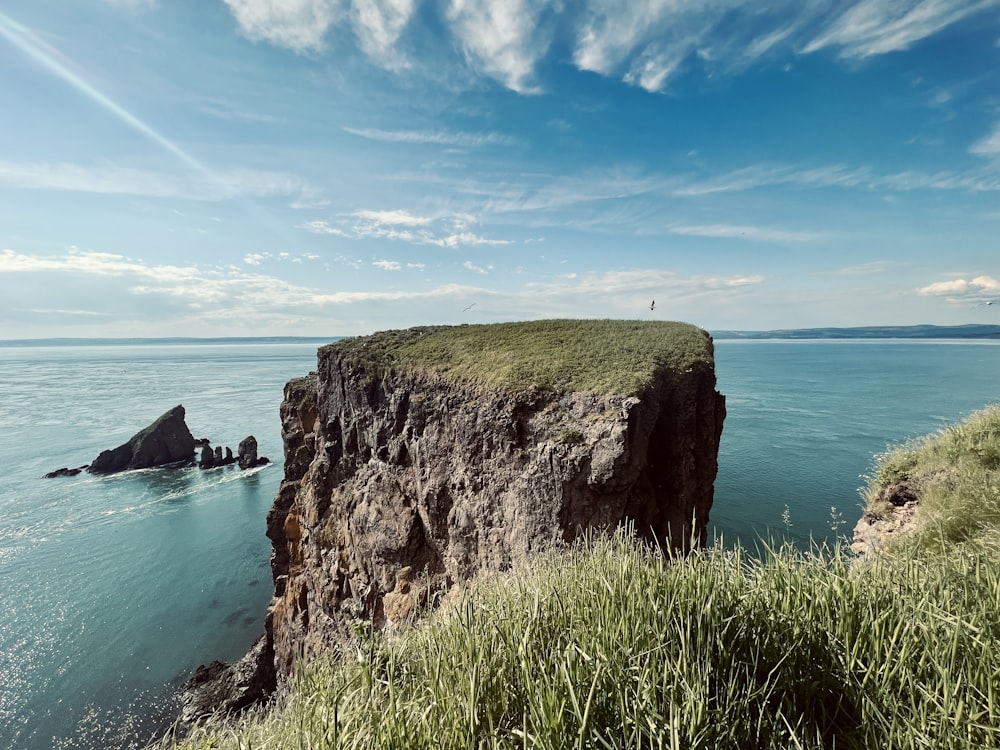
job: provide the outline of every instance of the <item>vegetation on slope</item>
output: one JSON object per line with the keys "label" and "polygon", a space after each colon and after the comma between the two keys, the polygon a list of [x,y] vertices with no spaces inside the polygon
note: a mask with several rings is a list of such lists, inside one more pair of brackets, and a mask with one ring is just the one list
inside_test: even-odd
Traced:
{"label": "vegetation on slope", "polygon": [[956,507],[974,517],[944,554],[927,543],[893,548],[859,565],[838,548],[803,553],[786,546],[749,559],[740,550],[708,549],[672,560],[620,533],[612,539],[591,539],[566,552],[538,558],[529,568],[478,581],[398,634],[360,633],[356,653],[338,661],[310,665],[272,711],[244,717],[236,726],[209,726],[190,738],[184,748],[736,748],[1000,748],[1000,545],[997,518],[998,413],[991,409],[957,427],[883,456],[870,490],[900,479],[949,473],[953,480],[931,484],[952,490],[931,503],[920,533],[925,540],[951,538]]}
{"label": "vegetation on slope", "polygon": [[961,423],[895,448],[878,457],[875,473],[867,490],[868,510],[876,516],[890,511],[879,493],[888,487],[904,482],[919,499],[918,523],[913,532],[903,537],[904,545],[925,552],[932,550],[947,553],[953,544],[995,536],[1000,528],[1000,405],[995,405],[972,415]]}
{"label": "vegetation on slope", "polygon": [[676,322],[607,320],[543,320],[528,322],[475,325],[423,327],[382,332],[369,336],[345,339],[324,348],[341,352],[374,373],[390,371],[422,372],[437,377],[470,382],[486,388],[502,388],[515,391],[576,390],[631,395],[639,393],[659,371],[681,372],[689,368],[702,369],[713,365],[713,345],[708,333],[694,326]]}

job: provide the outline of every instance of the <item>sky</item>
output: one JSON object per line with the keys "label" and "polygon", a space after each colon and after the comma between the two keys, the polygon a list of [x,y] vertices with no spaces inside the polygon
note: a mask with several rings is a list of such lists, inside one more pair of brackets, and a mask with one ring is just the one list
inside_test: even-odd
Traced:
{"label": "sky", "polygon": [[427,324],[482,323],[555,317],[684,320],[711,330],[760,330],[822,326],[1000,323],[1000,0],[5,0],[0,7],[0,337],[341,336]]}

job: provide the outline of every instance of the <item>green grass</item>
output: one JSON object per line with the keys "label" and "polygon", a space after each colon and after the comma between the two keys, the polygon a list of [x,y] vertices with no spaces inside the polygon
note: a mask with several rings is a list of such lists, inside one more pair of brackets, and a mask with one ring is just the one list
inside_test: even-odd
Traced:
{"label": "green grass", "polygon": [[1000,748],[1000,550],[991,546],[932,567],[897,558],[870,567],[854,566],[837,552],[803,554],[784,547],[754,560],[717,548],[672,560],[619,534],[613,539],[590,540],[568,552],[539,559],[528,569],[477,583],[445,607],[402,633],[360,639],[356,654],[339,663],[312,664],[276,710],[246,718],[233,728],[208,728],[190,740],[186,748],[689,748]]}
{"label": "green grass", "polygon": [[919,521],[915,533],[905,536],[906,544],[929,550],[934,549],[947,554],[950,545],[995,534],[1000,527],[1000,405],[994,405],[974,414],[960,424],[950,426],[932,435],[892,448],[877,459],[874,474],[866,493],[869,509],[876,514],[886,512],[878,503],[878,490],[903,480],[915,488],[919,496]]}
{"label": "green grass", "polygon": [[678,373],[690,368],[704,370],[713,366],[713,346],[708,333],[690,324],[671,322],[608,320],[546,320],[530,322],[412,328],[341,340],[323,349],[339,351],[373,375],[395,371],[418,372],[427,376],[467,382],[483,388],[501,388],[517,392],[577,390],[632,395],[640,393],[658,373]]}
{"label": "green grass", "polygon": [[548,750],[583,748],[765,749],[810,748],[970,749],[1000,747],[1000,539],[996,477],[1000,411],[994,407],[936,435],[890,451],[880,458],[869,491],[904,478],[935,489],[920,530],[921,543],[898,543],[860,565],[839,547],[804,553],[786,545],[752,557],[719,546],[671,559],[620,532],[611,538],[590,538],[566,551],[539,557],[529,567],[475,581],[398,633],[359,634],[353,653],[304,667],[271,710],[202,728],[183,745],[184,750],[366,748],[406,749],[533,748]]}

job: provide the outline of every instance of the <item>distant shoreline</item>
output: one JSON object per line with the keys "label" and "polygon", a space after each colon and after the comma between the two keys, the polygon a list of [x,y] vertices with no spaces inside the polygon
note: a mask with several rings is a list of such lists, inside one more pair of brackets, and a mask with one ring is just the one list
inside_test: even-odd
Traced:
{"label": "distant shoreline", "polygon": [[313,343],[322,345],[345,337],[341,336],[315,337],[295,337],[273,336],[271,337],[220,337],[206,338],[184,337],[140,338],[45,338],[0,340],[0,347],[82,346],[174,345],[190,345],[247,344],[294,344],[299,343],[308,344]]}
{"label": "distant shoreline", "polygon": [[989,339],[1000,340],[1000,325],[969,324],[956,326],[921,325],[907,326],[828,327],[800,329],[782,329],[763,331],[738,331],[724,330],[710,331],[715,340],[748,340],[771,339],[799,340],[808,339],[819,340],[856,339],[973,339],[978,340]]}
{"label": "distant shoreline", "polygon": [[[822,327],[816,328],[763,330],[759,331],[709,330],[714,340],[803,340],[934,339],[1000,340],[1000,325],[968,324],[953,326],[923,325],[897,326]],[[0,347],[90,346],[167,345],[273,344],[327,344],[346,337],[335,335],[329,336],[214,337],[208,338],[186,337],[138,338],[44,338],[0,340]]]}

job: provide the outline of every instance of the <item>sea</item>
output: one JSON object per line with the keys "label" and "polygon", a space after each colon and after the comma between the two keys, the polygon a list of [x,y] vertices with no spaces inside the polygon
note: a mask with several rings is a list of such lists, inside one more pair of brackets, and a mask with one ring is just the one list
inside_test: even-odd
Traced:
{"label": "sea", "polygon": [[[314,369],[318,340],[189,341],[0,343],[0,747],[20,750],[141,748],[168,728],[177,712],[176,692],[200,663],[237,660],[261,632],[271,588],[265,520],[283,471],[278,410],[285,381]],[[755,546],[778,535],[804,548],[846,538],[861,512],[860,491],[877,455],[893,445],[934,432],[1000,399],[1000,341],[884,340],[851,341],[720,340],[715,343],[718,386],[728,400],[709,535],[715,544]],[[183,404],[193,434],[234,449],[251,433],[272,463],[244,473],[236,468],[149,470],[104,477],[41,478],[48,471],[87,464],[103,449],[116,446],[176,404]]]}

